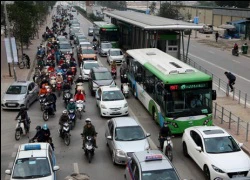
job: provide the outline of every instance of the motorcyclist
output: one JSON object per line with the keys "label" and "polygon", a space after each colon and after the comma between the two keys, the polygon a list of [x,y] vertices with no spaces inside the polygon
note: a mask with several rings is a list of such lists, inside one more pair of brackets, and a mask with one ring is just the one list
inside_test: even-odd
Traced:
{"label": "motorcyclist", "polygon": [[96,148],[98,148],[97,144],[96,146],[96,141],[97,131],[96,133],[94,125],[91,123],[91,120],[92,119],[88,118],[85,120],[86,124],[85,126],[84,124],[82,136],[83,140],[83,144],[82,149],[84,149],[85,142],[85,138],[88,136],[90,136],[94,137],[93,146]]}
{"label": "motorcyclist", "polygon": [[235,52],[239,51],[238,50],[238,44],[236,43],[235,42],[234,47]]}
{"label": "motorcyclist", "polygon": [[[75,101],[81,100],[85,102],[86,102],[85,94],[80,91],[82,90],[78,90],[76,95],[74,97]],[[85,103],[83,106],[83,112],[85,112]]]}
{"label": "motorcyclist", "polygon": [[113,69],[117,70],[116,69],[117,66],[115,61],[112,61],[111,66],[111,70]]}
{"label": "motorcyclist", "polygon": [[68,115],[67,110],[63,110],[62,114],[59,120],[60,129],[59,130],[60,136],[61,134],[61,133],[63,126],[64,123],[69,121],[69,119]]}
{"label": "motorcyclist", "polygon": [[51,146],[54,151],[54,144],[52,142],[52,138],[50,136],[51,134],[49,129],[47,125],[48,124],[44,124],[41,130],[42,140],[42,142],[45,142],[50,143]]}
{"label": "motorcyclist", "polygon": [[58,66],[58,68],[56,70],[57,75],[58,73],[62,73],[63,75],[63,71],[61,67],[62,66]]}
{"label": "motorcyclist", "polygon": [[73,53],[70,53],[71,56],[70,61],[74,61],[75,62],[76,61],[73,55]]}
{"label": "motorcyclist", "polygon": [[41,74],[41,72],[39,68],[40,67],[36,67],[35,70],[35,72],[33,76],[33,82],[35,82],[35,77],[36,77],[40,78]]}
{"label": "motorcyclist", "polygon": [[15,119],[16,121],[19,117],[20,115],[21,117],[21,121],[22,119],[24,123],[24,127],[26,131],[28,127],[28,126],[30,123],[30,121],[27,110],[25,107],[21,107],[19,112]]}
{"label": "motorcyclist", "polygon": [[66,81],[63,85],[62,89],[63,91],[63,101],[64,99],[65,90],[69,90],[70,92],[71,87],[69,83]]}
{"label": "motorcyclist", "polygon": [[167,122],[164,122],[163,125],[163,127],[161,127],[159,135],[160,147],[162,150],[163,148],[164,141],[166,137],[171,136],[171,132],[169,127],[168,126]]}
{"label": "motorcyclist", "polygon": [[38,126],[35,128],[37,131],[34,137],[30,139],[32,140],[31,141],[37,140],[37,142],[43,142],[42,138],[43,134],[42,135],[41,128],[42,130],[41,126]]}
{"label": "motorcyclist", "polygon": [[64,62],[61,66],[62,69],[68,69],[69,67],[69,65],[68,64]]}
{"label": "motorcyclist", "polygon": [[40,88],[39,93],[39,95],[46,94],[47,92],[47,88],[45,88],[45,83],[44,85],[43,83],[42,88]]}
{"label": "motorcyclist", "polygon": [[41,88],[43,84],[48,85],[49,85],[49,80],[45,77],[44,76],[41,82],[41,86],[40,86]]}
{"label": "motorcyclist", "polygon": [[53,90],[49,89],[47,91],[46,102],[52,103],[54,111],[53,110],[53,115],[55,110],[56,112],[56,102],[57,98],[55,94],[51,92]]}
{"label": "motorcyclist", "polygon": [[75,99],[70,99],[70,101],[67,106],[67,111],[72,110],[76,111],[74,110],[76,110],[76,106],[74,100]]}
{"label": "motorcyclist", "polygon": [[56,83],[61,82],[62,84],[63,80],[62,73],[58,72],[60,73],[57,73],[56,79]]}

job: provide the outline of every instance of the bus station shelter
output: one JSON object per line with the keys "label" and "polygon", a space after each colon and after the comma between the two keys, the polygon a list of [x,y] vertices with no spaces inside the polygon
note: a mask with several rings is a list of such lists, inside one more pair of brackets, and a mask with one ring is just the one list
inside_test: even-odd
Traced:
{"label": "bus station shelter", "polygon": [[[115,10],[113,11],[104,11],[104,20],[117,26],[119,30],[119,46],[125,50],[129,49],[150,48],[157,48],[179,59],[181,58],[181,54],[185,55],[184,54],[184,31],[199,30],[203,26],[192,23],[185,22],[181,20],[177,20],[160,17],[132,11],[119,11]],[[188,44],[186,50],[186,58],[188,53],[190,39],[190,35],[189,33]]]}

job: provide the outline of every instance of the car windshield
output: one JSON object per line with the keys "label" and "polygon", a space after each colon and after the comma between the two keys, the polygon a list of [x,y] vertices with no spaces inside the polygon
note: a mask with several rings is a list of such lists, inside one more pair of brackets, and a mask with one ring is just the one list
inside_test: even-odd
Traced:
{"label": "car windshield", "polygon": [[114,91],[104,91],[102,95],[102,101],[113,101],[124,100],[124,97],[121,91],[120,90],[116,90]]}
{"label": "car windshield", "polygon": [[89,31],[93,31],[93,27],[89,27]]}
{"label": "car windshield", "polygon": [[110,55],[113,56],[119,56],[123,55],[122,51],[118,50],[116,51],[110,51]]}
{"label": "car windshield", "polygon": [[94,50],[92,49],[82,49],[82,54],[95,54]]}
{"label": "car windshield", "polygon": [[25,86],[10,86],[7,91],[6,94],[25,94],[27,91],[27,87]]}
{"label": "car windshield", "polygon": [[12,178],[21,179],[28,179],[41,178],[46,177],[51,175],[51,172],[49,163],[47,158],[45,157],[41,157],[37,158],[28,158],[18,159],[15,164]]}
{"label": "car windshield", "polygon": [[142,180],[156,180],[160,179],[165,180],[180,180],[174,169],[165,169],[161,170],[157,170],[147,171],[142,171]]}
{"label": "car windshield", "polygon": [[84,62],[84,69],[90,69],[94,67],[99,67],[99,64],[97,63],[87,63],[85,64]]}
{"label": "car windshield", "polygon": [[211,153],[215,154],[226,153],[236,152],[241,150],[240,148],[235,141],[232,136],[225,136],[227,137],[222,137],[204,138],[204,140],[205,148],[207,153]]}
{"label": "car windshield", "polygon": [[73,48],[69,45],[71,44],[60,44],[60,49],[70,49]]}
{"label": "car windshield", "polygon": [[118,141],[133,141],[145,139],[146,137],[141,127],[139,126],[129,126],[125,127],[117,127],[115,130],[115,140]]}
{"label": "car windshield", "polygon": [[[85,38],[86,39],[79,39],[80,44],[82,42],[90,42]],[[89,44],[90,44],[91,43],[89,43]]]}
{"label": "car windshield", "polygon": [[109,43],[104,43],[106,44],[101,44],[101,47],[105,49],[112,48],[112,45]]}
{"label": "car windshield", "polygon": [[95,75],[95,80],[112,80],[113,79],[110,72],[108,71],[104,72],[96,72]]}
{"label": "car windshield", "polygon": [[78,36],[79,41],[81,39],[87,39],[85,36],[81,35],[82,36]]}

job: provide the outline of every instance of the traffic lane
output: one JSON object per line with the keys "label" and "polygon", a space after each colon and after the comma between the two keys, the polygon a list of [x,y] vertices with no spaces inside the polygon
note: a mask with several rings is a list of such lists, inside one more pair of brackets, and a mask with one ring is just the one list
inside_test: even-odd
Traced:
{"label": "traffic lane", "polygon": [[[242,77],[249,80],[250,79],[250,73],[248,73],[250,68],[250,62],[248,57],[242,56],[237,57],[231,55],[231,52],[227,51],[223,51],[217,48],[211,47],[201,43],[199,43],[193,40],[190,44],[189,51],[190,53],[195,55],[206,60],[207,61],[215,64],[220,67],[232,72],[235,72],[240,78]],[[187,41],[185,41],[185,47],[187,47]]]}
{"label": "traffic lane", "polygon": [[[227,84],[228,80],[224,73],[227,70],[225,69],[220,68],[213,64],[205,62],[203,58],[202,59],[199,57],[192,54],[189,54],[189,56],[196,64],[197,62],[196,68],[199,69],[199,65],[203,68],[204,68],[208,71],[215,75],[217,77],[214,77],[214,82],[215,80],[217,85],[218,83],[218,78],[219,78],[225,82],[226,82]],[[234,87],[235,87],[243,93],[245,93],[250,94],[250,84],[248,81],[250,80],[239,78],[236,74],[236,81]],[[226,87],[224,84],[223,85],[224,91]],[[235,74],[234,71],[230,71],[234,74]]]}
{"label": "traffic lane", "polygon": [[[184,157],[182,150],[182,141],[181,143],[182,136],[178,136],[173,138],[172,139],[174,147],[173,154],[173,163],[181,177],[181,178],[194,179],[192,180],[198,179],[196,180],[204,179],[203,173],[201,169],[194,163],[194,161],[188,158]],[[146,132],[151,134],[151,138],[155,145],[157,146],[159,145],[158,136],[160,129],[159,125],[155,122],[153,121],[151,116],[139,100],[135,99],[132,93],[130,92],[129,98],[127,100],[129,107],[130,111],[129,112],[129,116],[132,116],[136,118],[140,123],[145,130]],[[98,59],[99,63],[106,67],[110,70],[111,69],[106,60],[106,57],[100,57],[99,55]],[[117,77],[115,81],[118,87],[122,86],[121,85],[120,80],[120,76],[119,72],[120,66],[117,66]]]}

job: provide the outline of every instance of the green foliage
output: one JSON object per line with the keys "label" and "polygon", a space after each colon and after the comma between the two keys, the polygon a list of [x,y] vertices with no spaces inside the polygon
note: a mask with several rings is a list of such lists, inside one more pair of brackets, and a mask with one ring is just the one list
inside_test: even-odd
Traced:
{"label": "green foliage", "polygon": [[156,6],[156,2],[152,2],[149,7],[151,14],[155,14]]}
{"label": "green foliage", "polygon": [[127,6],[127,5],[126,1],[97,1],[99,6],[100,4],[101,6],[113,9],[120,10],[126,10]]}
{"label": "green foliage", "polygon": [[176,2],[175,4],[171,4],[167,2],[161,4],[161,7],[159,11],[158,16],[164,17],[167,18],[174,19],[178,18],[178,12],[179,14],[178,8],[179,10],[180,2],[179,4],[175,1]]}
{"label": "green foliage", "polygon": [[250,1],[215,1],[216,4],[221,7],[234,7],[232,6],[239,8],[248,8],[250,4]]}

